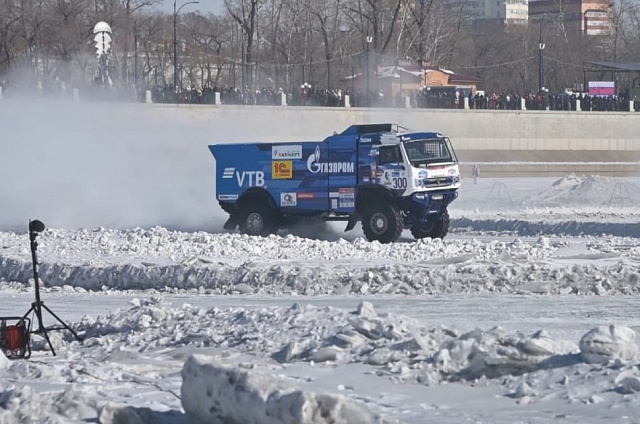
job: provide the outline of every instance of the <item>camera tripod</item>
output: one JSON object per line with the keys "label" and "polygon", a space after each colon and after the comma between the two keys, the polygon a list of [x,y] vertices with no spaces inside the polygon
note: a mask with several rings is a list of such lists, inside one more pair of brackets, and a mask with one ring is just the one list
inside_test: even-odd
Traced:
{"label": "camera tripod", "polygon": [[[67,330],[79,341],[83,340],[80,336],[57,316],[53,311],[44,304],[40,297],[40,289],[38,273],[37,258],[37,246],[38,244],[36,240],[38,233],[44,231],[45,226],[40,220],[29,220],[29,232],[33,269],[33,274],[35,285],[35,302],[32,303],[30,308],[23,316],[23,320],[32,313],[36,316],[37,322],[37,327],[29,332],[31,334],[37,334],[43,337],[47,342],[53,355],[56,356],[56,354],[47,331]],[[43,325],[42,312],[43,308],[46,311],[57,320],[61,327],[51,327],[47,328]]]}

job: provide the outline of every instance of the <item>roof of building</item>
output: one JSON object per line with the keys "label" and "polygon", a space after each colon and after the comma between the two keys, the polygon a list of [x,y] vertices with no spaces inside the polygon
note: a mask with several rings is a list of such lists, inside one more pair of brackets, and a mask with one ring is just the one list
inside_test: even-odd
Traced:
{"label": "roof of building", "polygon": [[585,64],[620,71],[640,71],[640,62],[624,62],[602,61],[584,61]]}
{"label": "roof of building", "polygon": [[400,74],[402,73],[411,75],[417,78],[421,78],[425,73],[434,72],[441,72],[448,75],[450,83],[469,83],[474,84],[481,83],[482,79],[462,74],[443,68],[431,67],[421,67],[417,65],[406,65],[402,66],[393,66],[381,67],[378,74],[380,79],[391,78],[400,78]]}
{"label": "roof of building", "polygon": [[[426,73],[437,72],[441,72],[447,75],[449,84],[457,85],[459,84],[466,85],[482,83],[482,79],[468,75],[460,74],[450,70],[443,68],[427,66],[423,67],[419,65],[404,65],[400,66],[383,66],[378,69],[378,79],[400,79],[402,73],[407,78],[414,78],[421,81]],[[340,80],[345,81],[357,80],[367,75],[364,73],[356,73],[358,74],[345,76]]]}

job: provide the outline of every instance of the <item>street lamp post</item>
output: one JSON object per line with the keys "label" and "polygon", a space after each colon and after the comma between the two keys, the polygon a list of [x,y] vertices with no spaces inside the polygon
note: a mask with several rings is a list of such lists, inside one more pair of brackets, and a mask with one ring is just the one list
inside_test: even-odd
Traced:
{"label": "street lamp post", "polygon": [[178,66],[177,43],[177,30],[176,32],[177,24],[177,16],[181,9],[185,6],[191,4],[198,4],[200,1],[190,1],[183,4],[178,8],[176,10],[176,0],[174,0],[173,28],[173,42],[174,58],[174,62],[173,66],[174,68],[174,75],[173,79],[174,87],[174,94],[178,94]]}
{"label": "street lamp post", "polygon": [[308,106],[309,104],[309,94],[312,86],[309,83],[305,82],[301,85],[302,106]]}
{"label": "street lamp post", "polygon": [[544,86],[544,74],[543,53],[545,48],[545,44],[543,43],[542,36],[542,31],[544,16],[540,21],[539,45],[539,92],[542,93]]}
{"label": "street lamp post", "polygon": [[367,34],[366,41],[366,91],[365,95],[367,100],[367,106],[370,106],[370,64],[369,60],[370,50],[370,45],[373,41],[373,37],[368,35]]}

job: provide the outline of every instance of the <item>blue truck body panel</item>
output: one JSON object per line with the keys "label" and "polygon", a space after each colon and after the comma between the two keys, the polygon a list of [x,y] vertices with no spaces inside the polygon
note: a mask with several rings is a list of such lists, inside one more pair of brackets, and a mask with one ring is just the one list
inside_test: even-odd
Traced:
{"label": "blue truck body panel", "polygon": [[[353,142],[343,137],[334,137],[324,142],[228,144],[209,146],[210,150],[219,162],[232,162],[233,166],[218,166],[216,172],[217,192],[217,200],[233,204],[248,188],[257,187],[267,190],[272,196],[277,206],[284,209],[313,212],[331,210],[344,213],[352,213],[354,206],[354,188],[356,184],[356,153],[353,148]],[[335,203],[329,199],[339,199]]]}

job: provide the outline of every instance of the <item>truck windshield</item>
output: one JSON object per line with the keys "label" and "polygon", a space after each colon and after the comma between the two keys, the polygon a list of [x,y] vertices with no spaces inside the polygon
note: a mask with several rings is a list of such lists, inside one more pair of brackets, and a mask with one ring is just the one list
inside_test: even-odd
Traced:
{"label": "truck windshield", "polygon": [[404,142],[404,146],[409,160],[412,166],[416,166],[430,164],[434,163],[453,162],[454,160],[450,151],[444,138],[439,138],[435,139],[427,139],[407,141]]}

